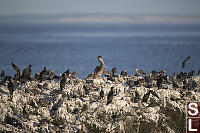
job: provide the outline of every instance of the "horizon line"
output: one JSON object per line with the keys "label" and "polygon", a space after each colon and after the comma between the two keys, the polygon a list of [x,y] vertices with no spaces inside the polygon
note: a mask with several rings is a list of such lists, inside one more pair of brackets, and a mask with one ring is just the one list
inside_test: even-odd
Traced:
{"label": "horizon line", "polygon": [[177,17],[175,16],[180,17],[200,17],[200,15],[198,15],[192,14],[194,15],[188,14],[185,15],[181,14],[161,14],[157,13],[143,14],[142,13],[140,14],[124,13],[57,13],[53,14],[47,13],[41,13],[43,14],[36,13],[20,14],[1,14],[0,12],[0,17],[4,17],[5,15],[5,17],[14,16],[84,16],[91,15],[89,16],[100,15],[111,16],[115,15],[126,16],[164,16],[162,17],[168,16]]}

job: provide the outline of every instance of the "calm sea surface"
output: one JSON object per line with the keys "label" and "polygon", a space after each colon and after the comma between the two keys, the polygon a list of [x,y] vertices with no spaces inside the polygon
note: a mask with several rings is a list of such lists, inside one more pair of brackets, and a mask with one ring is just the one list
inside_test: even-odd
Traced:
{"label": "calm sea surface", "polygon": [[[101,54],[107,67],[107,70],[111,70],[113,67],[117,67],[118,73],[124,69],[130,74],[134,74],[136,68],[142,69],[149,73],[151,70],[166,70],[170,75],[174,72],[181,71],[200,70],[200,24],[122,24],[82,23],[72,24],[0,24],[0,71],[5,70],[6,73],[13,76],[14,72],[11,66],[11,62],[17,63],[21,70],[31,64],[33,65],[32,70],[34,72],[41,71],[45,66],[54,70],[56,74],[64,72],[68,67],[71,71],[78,70],[79,74],[78,77],[83,78],[93,71],[96,65],[98,65],[97,56]],[[185,69],[181,69],[181,65],[182,61],[190,54],[191,58]]]}

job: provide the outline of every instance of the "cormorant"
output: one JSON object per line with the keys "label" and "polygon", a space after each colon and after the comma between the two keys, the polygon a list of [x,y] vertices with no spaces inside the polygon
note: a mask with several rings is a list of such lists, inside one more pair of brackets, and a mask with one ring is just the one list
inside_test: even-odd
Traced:
{"label": "cormorant", "polygon": [[29,65],[28,67],[23,70],[22,77],[24,79],[30,79],[31,73],[31,71],[32,65]]}
{"label": "cormorant", "polygon": [[111,87],[111,88],[108,94],[107,99],[107,105],[111,103],[113,99],[113,97],[114,89],[113,91],[114,87]]}
{"label": "cormorant", "polygon": [[61,81],[60,82],[60,88],[62,92],[64,88],[65,90],[66,79],[66,75],[65,73]]}
{"label": "cormorant", "polygon": [[195,71],[192,71],[188,73],[188,78],[192,78],[194,75]]}
{"label": "cormorant", "polygon": [[150,94],[150,91],[148,91],[143,97],[142,102],[147,102],[149,98]]}
{"label": "cormorant", "polygon": [[159,76],[157,80],[157,85],[158,89],[161,89],[162,88],[162,84],[163,80],[162,76]]}
{"label": "cormorant", "polygon": [[141,96],[140,96],[138,92],[135,92],[134,103],[138,103],[140,99]]}
{"label": "cormorant", "polygon": [[15,87],[13,79],[10,77],[9,76],[8,82],[9,80],[8,85],[8,89],[11,95],[13,95],[14,89],[14,85]]}
{"label": "cormorant", "polygon": [[112,74],[114,75],[117,71],[116,67],[112,68]]}
{"label": "cormorant", "polygon": [[71,73],[69,69],[66,70],[68,71],[66,71],[62,74],[62,78],[66,73],[66,75],[68,78]]}
{"label": "cormorant", "polygon": [[39,78],[40,80],[41,83],[45,78],[47,73],[47,70],[45,66],[44,68],[40,74]]}
{"label": "cormorant", "polygon": [[191,57],[192,56],[188,56],[182,63],[182,68],[186,67],[185,66],[188,62]]}
{"label": "cormorant", "polygon": [[198,72],[198,75],[200,75],[200,69]]}
{"label": "cormorant", "polygon": [[5,78],[5,72],[3,70],[0,75],[2,79],[4,76]]}
{"label": "cormorant", "polygon": [[102,100],[104,96],[104,92],[103,89],[101,89],[100,93],[100,97]]}

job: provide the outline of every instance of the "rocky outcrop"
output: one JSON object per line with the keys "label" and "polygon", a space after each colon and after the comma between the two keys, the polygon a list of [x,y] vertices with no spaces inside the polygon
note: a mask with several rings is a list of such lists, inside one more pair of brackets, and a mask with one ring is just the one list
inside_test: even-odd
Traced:
{"label": "rocky outcrop", "polygon": [[[125,76],[118,75],[111,78],[107,78],[91,79],[92,80],[73,78],[75,79],[67,79],[64,91],[60,91],[60,80],[45,80],[41,82],[35,80],[33,81],[28,81],[24,83],[15,83],[15,89],[12,96],[9,92],[7,82],[0,86],[0,130],[3,132],[53,132],[115,132],[149,133],[161,132],[164,133],[168,132],[181,133],[185,132],[185,105],[186,101],[200,101],[199,84],[200,86],[200,77],[196,76],[190,78],[191,82],[195,83],[195,87],[188,89],[184,89],[182,84],[175,88],[171,83],[163,83],[163,87],[161,89],[157,89],[156,85],[156,81],[153,80],[152,87],[148,87],[142,84],[144,83],[137,80],[142,81],[143,77]],[[107,105],[107,96],[111,87],[114,87],[114,92],[112,102]],[[100,97],[100,91],[104,90],[104,98]]]}

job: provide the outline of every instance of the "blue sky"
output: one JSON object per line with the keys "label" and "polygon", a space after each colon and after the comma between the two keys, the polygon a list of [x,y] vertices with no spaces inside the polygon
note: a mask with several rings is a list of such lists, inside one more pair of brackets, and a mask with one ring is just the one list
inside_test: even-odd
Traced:
{"label": "blue sky", "polygon": [[200,0],[0,0],[0,15],[4,15],[25,14],[70,14],[77,13],[75,14],[84,13],[99,13],[106,14],[119,13],[123,14],[144,15],[186,15],[184,16],[192,15],[196,15],[200,16]]}

